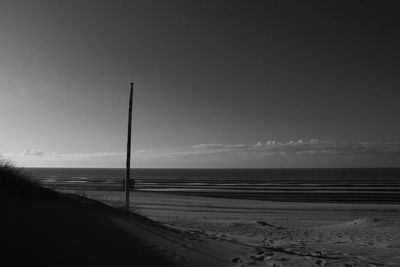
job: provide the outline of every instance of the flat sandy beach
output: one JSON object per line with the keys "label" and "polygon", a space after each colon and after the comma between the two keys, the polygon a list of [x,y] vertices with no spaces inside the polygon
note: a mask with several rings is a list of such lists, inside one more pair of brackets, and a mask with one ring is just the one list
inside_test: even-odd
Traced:
{"label": "flat sandy beach", "polygon": [[[161,223],[163,235],[152,229],[143,229],[137,235],[143,242],[175,259],[181,266],[385,266],[400,266],[400,204],[356,204],[273,202],[250,200],[216,198],[137,191],[131,193],[132,210],[153,220]],[[76,192],[113,206],[121,206],[123,197],[122,192],[98,191]],[[115,222],[128,231],[134,231],[125,220]]]}

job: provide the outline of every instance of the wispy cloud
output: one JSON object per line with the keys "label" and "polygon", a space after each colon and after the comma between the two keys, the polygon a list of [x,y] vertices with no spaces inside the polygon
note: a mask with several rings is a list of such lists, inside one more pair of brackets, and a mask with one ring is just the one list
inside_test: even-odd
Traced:
{"label": "wispy cloud", "polygon": [[[306,141],[301,140],[285,142],[270,140],[253,144],[199,144],[187,147],[164,149],[156,149],[138,150],[133,153],[133,156],[136,161],[141,163],[152,162],[156,164],[161,161],[178,162],[186,159],[189,160],[217,159],[227,161],[233,158],[241,158],[245,157],[253,159],[274,158],[279,158],[284,159],[286,156],[304,158],[319,157],[332,155],[343,156],[359,156],[366,155],[378,157],[387,157],[400,159],[400,142],[385,143],[361,142],[355,143],[341,142],[321,141],[314,139]],[[26,149],[25,151],[17,153],[2,153],[0,156],[13,160],[23,166],[43,166],[47,165],[52,166],[113,166],[122,167],[126,156],[125,152],[106,152],[84,153],[60,153],[44,152],[38,149]]]}
{"label": "wispy cloud", "polygon": [[111,157],[121,157],[125,155],[124,153],[120,152],[105,152],[83,153],[62,153],[44,152],[39,149],[27,149],[22,152],[4,152],[0,154],[4,157],[10,156],[13,157],[44,157],[65,158],[99,158],[106,157],[104,158]]}
{"label": "wispy cloud", "polygon": [[327,155],[387,155],[400,156],[400,142],[379,144],[368,142],[350,143],[342,142],[321,141],[314,139],[307,141],[300,140],[285,142],[281,142],[273,140],[269,140],[263,143],[259,141],[255,144],[200,144],[185,148],[178,151],[150,151],[145,151],[144,155],[155,157],[182,157],[205,156],[243,155],[266,156],[282,156],[289,155],[293,156],[310,155],[308,156]]}
{"label": "wispy cloud", "polygon": [[38,149],[27,149],[22,152],[6,152],[0,153],[0,157],[7,160],[11,160],[19,166],[36,166],[40,167],[47,166],[84,167],[119,167],[123,166],[125,154],[120,152],[106,152],[84,153],[60,153],[44,152]]}
{"label": "wispy cloud", "polygon": [[44,156],[45,154],[45,153],[38,149],[27,149],[21,153],[24,155],[27,156]]}

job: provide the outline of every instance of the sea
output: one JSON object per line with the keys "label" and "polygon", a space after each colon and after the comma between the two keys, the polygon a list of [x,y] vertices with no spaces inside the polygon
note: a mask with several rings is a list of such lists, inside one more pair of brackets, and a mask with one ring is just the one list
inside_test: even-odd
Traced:
{"label": "sea", "polygon": [[[272,201],[317,202],[358,203],[400,203],[400,168],[390,168],[316,169],[311,169],[131,169],[131,190],[148,191],[188,195]],[[60,190],[81,190],[122,191],[125,174],[125,169],[105,168],[24,168],[24,172],[44,186]]]}

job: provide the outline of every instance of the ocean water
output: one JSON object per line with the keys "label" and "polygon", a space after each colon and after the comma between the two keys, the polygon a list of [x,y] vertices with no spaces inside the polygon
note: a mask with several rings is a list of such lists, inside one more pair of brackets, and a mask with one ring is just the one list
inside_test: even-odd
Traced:
{"label": "ocean water", "polygon": [[[279,201],[332,202],[375,203],[400,203],[400,168],[368,169],[363,169],[132,169],[132,176],[137,190],[150,191],[158,191],[179,194],[185,194],[216,197],[253,199]],[[25,172],[45,186],[60,189],[107,190],[122,190],[122,184],[125,174],[125,169],[77,168],[24,168]]]}

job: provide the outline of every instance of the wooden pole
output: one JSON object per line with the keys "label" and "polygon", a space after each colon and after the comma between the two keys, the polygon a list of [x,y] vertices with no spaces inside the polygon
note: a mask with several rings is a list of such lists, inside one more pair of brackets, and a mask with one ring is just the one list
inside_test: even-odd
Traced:
{"label": "wooden pole", "polygon": [[132,117],[132,112],[133,92],[134,84],[132,81],[130,84],[130,88],[129,109],[128,130],[127,142],[127,146],[126,165],[126,174],[124,187],[125,189],[125,206],[126,210],[129,210],[130,202],[129,194],[130,192],[130,170],[131,150],[131,137]]}

